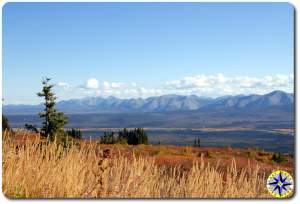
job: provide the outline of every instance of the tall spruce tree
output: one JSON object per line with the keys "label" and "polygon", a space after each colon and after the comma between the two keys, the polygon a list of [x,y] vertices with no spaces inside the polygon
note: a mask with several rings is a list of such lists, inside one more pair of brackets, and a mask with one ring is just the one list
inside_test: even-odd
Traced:
{"label": "tall spruce tree", "polygon": [[55,137],[55,136],[60,137],[64,137],[65,133],[63,129],[64,125],[68,122],[68,118],[65,116],[63,112],[58,112],[55,108],[55,100],[57,99],[52,89],[54,85],[49,83],[50,79],[51,78],[46,78],[42,80],[43,88],[41,92],[37,93],[38,96],[43,98],[45,102],[44,103],[45,107],[43,112],[39,113],[40,117],[45,119],[43,123],[42,132],[42,133],[48,140],[53,141]]}

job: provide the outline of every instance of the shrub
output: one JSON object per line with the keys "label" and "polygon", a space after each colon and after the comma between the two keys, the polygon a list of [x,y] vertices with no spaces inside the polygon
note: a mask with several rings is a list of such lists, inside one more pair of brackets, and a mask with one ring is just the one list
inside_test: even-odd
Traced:
{"label": "shrub", "polygon": [[25,127],[25,129],[31,132],[38,133],[39,132],[38,129],[36,125],[28,124],[26,123],[24,127]]}
{"label": "shrub", "polygon": [[284,156],[280,153],[274,153],[272,157],[272,160],[277,163],[281,163],[285,161],[285,160]]}
{"label": "shrub", "polygon": [[255,158],[256,156],[256,152],[252,150],[248,150],[250,151],[246,151],[246,156],[249,158]]}

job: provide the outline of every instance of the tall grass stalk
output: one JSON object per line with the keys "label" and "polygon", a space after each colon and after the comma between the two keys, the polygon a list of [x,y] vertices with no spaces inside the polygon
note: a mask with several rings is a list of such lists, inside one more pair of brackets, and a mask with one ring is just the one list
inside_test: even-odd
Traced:
{"label": "tall grass stalk", "polygon": [[254,172],[249,168],[238,171],[234,159],[231,166],[226,170],[210,165],[202,160],[200,162],[194,163],[191,169],[184,169],[177,167],[157,166],[153,157],[136,157],[128,158],[121,155],[117,155],[112,158],[104,156],[102,151],[99,145],[90,141],[82,142],[79,146],[74,144],[67,148],[64,148],[60,145],[56,143],[48,143],[38,139],[34,141],[27,140],[19,141],[11,140],[8,136],[4,134],[3,141],[3,191],[6,196],[12,198],[264,198],[269,197],[265,184],[266,180],[264,175],[258,175],[258,166]]}

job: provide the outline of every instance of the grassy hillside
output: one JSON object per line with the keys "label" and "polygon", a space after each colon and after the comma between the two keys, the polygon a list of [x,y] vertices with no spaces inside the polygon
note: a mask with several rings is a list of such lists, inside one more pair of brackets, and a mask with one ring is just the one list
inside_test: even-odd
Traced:
{"label": "grassy hillside", "polygon": [[95,141],[91,140],[73,141],[69,148],[65,148],[55,143],[47,144],[35,135],[19,133],[13,136],[6,134],[3,138],[3,191],[6,196],[13,198],[93,198],[97,197],[124,198],[222,198],[226,197],[233,198],[270,198],[266,188],[266,177],[269,172],[279,167],[293,173],[293,158],[285,154],[283,163],[277,163],[272,160],[273,153],[250,149],[212,148],[202,148],[167,146],[140,145],[136,146],[128,145],[100,145]]}

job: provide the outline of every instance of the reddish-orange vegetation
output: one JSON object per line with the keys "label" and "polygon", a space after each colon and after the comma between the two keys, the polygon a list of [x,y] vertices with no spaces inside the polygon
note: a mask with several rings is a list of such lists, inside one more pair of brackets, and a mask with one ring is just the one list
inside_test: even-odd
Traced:
{"label": "reddish-orange vegetation", "polygon": [[[231,164],[233,157],[236,161],[238,170],[239,169],[249,165],[254,169],[257,165],[260,167],[259,172],[262,173],[269,173],[274,170],[279,169],[285,170],[293,174],[294,170],[294,161],[292,156],[285,154],[285,162],[278,164],[272,160],[273,153],[249,148],[245,149],[228,147],[224,148],[220,147],[193,147],[185,146],[163,145],[131,145],[113,144],[115,145],[98,144],[97,140],[93,139],[84,139],[82,140],[77,140],[78,143],[91,143],[99,145],[101,149],[110,149],[111,154],[115,156],[119,154],[126,157],[131,158],[134,153],[137,156],[149,156],[154,158],[156,164],[161,165],[177,166],[180,165],[186,168],[190,168],[195,161],[199,161],[202,155],[205,162],[208,162],[213,165],[219,164],[218,165],[225,168]],[[37,134],[20,132],[22,133],[16,133],[11,139],[17,141],[35,140],[41,136]]]}

